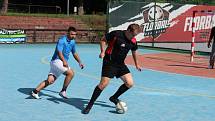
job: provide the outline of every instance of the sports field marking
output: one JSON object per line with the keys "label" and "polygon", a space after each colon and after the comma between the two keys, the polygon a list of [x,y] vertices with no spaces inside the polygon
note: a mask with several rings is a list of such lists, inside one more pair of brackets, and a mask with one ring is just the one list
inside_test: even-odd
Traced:
{"label": "sports field marking", "polygon": [[46,59],[50,56],[45,56],[41,58],[41,63],[45,64],[49,64],[49,61]]}
{"label": "sports field marking", "polygon": [[[215,96],[213,95],[211,95],[200,93],[191,92],[183,91],[184,92],[172,89],[168,89],[154,88],[142,86],[134,86],[137,88],[143,89],[144,91],[153,92],[157,92],[164,93],[173,94],[181,96],[191,96],[204,97],[208,98],[215,99]],[[75,70],[74,70],[76,73],[82,76],[84,76],[90,78],[94,80],[100,81],[100,77],[99,77],[85,73],[79,72]],[[41,63],[45,64],[49,64],[49,61],[47,60],[48,56],[45,56],[41,58]],[[111,81],[111,83],[120,84],[121,84],[120,82],[116,81]],[[135,66],[129,65],[131,67],[135,68]],[[154,69],[153,71],[155,71]],[[167,71],[166,73],[168,73]]]}

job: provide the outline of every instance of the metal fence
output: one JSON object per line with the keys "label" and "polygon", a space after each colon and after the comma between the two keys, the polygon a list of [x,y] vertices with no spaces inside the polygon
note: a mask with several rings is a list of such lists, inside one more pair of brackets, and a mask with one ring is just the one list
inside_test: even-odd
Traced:
{"label": "metal fence", "polygon": [[[47,29],[25,29],[25,32],[27,36],[26,41],[28,43],[52,43],[57,42],[58,38],[63,35],[67,33],[67,30]],[[105,32],[105,30],[78,30],[78,34],[76,39],[78,43],[95,43],[99,42],[99,41]]]}
{"label": "metal fence", "polygon": [[24,4],[18,4],[8,3],[8,10],[12,12],[16,12],[27,13],[47,13],[54,14],[58,14],[62,12],[62,10],[60,6],[52,6],[40,5]]}

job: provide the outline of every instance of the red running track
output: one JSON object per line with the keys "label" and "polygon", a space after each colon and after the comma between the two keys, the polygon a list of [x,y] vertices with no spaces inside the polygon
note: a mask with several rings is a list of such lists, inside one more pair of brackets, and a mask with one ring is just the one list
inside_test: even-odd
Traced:
{"label": "red running track", "polygon": [[[149,69],[167,72],[174,73],[189,75],[196,76],[207,77],[211,78],[215,78],[215,69],[207,69],[208,65],[208,61],[209,61],[208,57],[204,56],[198,56],[194,57],[194,62],[190,62],[190,55],[188,54],[169,53],[157,53],[155,54],[146,54],[142,55],[139,57],[141,66]],[[125,62],[130,65],[134,65],[134,63],[132,57],[133,56],[128,56]]]}

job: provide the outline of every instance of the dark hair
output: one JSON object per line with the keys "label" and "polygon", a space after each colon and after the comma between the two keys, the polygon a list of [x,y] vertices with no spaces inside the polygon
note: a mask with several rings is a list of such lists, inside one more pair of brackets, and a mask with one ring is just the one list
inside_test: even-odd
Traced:
{"label": "dark hair", "polygon": [[68,32],[72,31],[76,32],[77,31],[76,28],[71,26],[71,27],[68,28]]}
{"label": "dark hair", "polygon": [[130,24],[127,29],[128,31],[133,32],[135,32],[133,31],[137,29],[140,30],[140,26],[139,25],[134,23],[135,24]]}

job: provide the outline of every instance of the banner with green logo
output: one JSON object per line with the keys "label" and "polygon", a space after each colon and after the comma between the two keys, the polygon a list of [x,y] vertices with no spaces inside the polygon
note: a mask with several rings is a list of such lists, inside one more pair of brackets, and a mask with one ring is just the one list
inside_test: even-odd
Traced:
{"label": "banner with green logo", "polygon": [[24,30],[12,30],[0,29],[0,43],[22,43],[26,41],[26,35]]}

